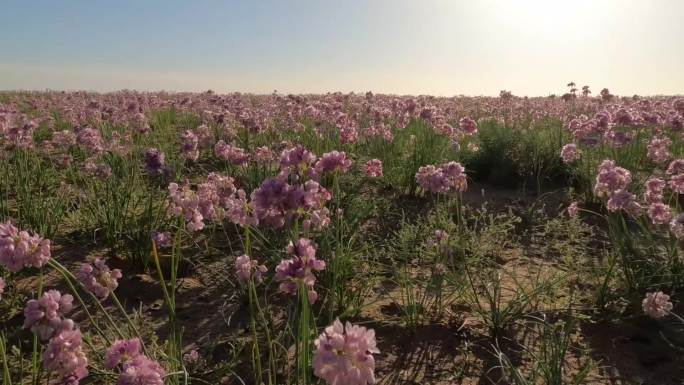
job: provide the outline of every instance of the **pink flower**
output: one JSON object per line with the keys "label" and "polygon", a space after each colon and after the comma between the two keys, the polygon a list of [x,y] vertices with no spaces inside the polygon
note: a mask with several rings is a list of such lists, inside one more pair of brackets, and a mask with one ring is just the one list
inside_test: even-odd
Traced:
{"label": "pink flower", "polygon": [[23,327],[28,328],[39,336],[42,340],[46,340],[63,330],[69,330],[73,329],[73,321],[61,318],[72,310],[73,306],[73,297],[68,294],[62,295],[58,290],[50,290],[43,293],[42,297],[38,299],[32,299],[27,302],[24,311],[25,318]]}
{"label": "pink flower", "polygon": [[314,343],[316,348],[313,359],[314,374],[330,385],[360,385],[375,384],[374,372],[375,368],[375,363],[373,355],[379,353],[376,343],[374,330],[354,325],[348,322],[344,327],[338,319],[332,325],[327,327]]}
{"label": "pink flower", "polygon": [[658,292],[647,293],[645,297],[642,302],[642,307],[645,313],[655,320],[660,319],[670,314],[673,307],[673,304],[669,301],[670,297],[659,290]]}
{"label": "pink flower", "polygon": [[596,177],[596,182],[594,188],[594,194],[599,197],[607,195],[614,191],[626,189],[631,181],[631,173],[624,168],[615,166],[614,161],[609,160],[605,160],[598,166],[598,173]]}
{"label": "pink flower", "polygon": [[654,225],[663,224],[667,224],[671,220],[672,216],[671,210],[670,206],[659,202],[651,203],[648,210],[648,215]]}
{"label": "pink flower", "polygon": [[246,164],[249,160],[249,154],[242,148],[225,143],[222,139],[215,144],[214,149],[215,155],[219,158],[225,160],[234,165],[240,166]]}
{"label": "pink flower", "polygon": [[377,159],[372,159],[367,162],[364,166],[364,174],[369,177],[373,178],[382,177],[383,175],[383,166],[381,160]]}
{"label": "pink flower", "polygon": [[569,164],[580,158],[580,152],[575,143],[571,143],[563,146],[561,153],[562,158],[564,163]]}
{"label": "pink flower", "polygon": [[257,260],[252,260],[248,255],[242,255],[237,257],[235,261],[235,268],[238,279],[242,284],[249,282],[250,278],[252,274],[257,282],[263,282],[263,274],[269,270],[263,265],[259,265]]}
{"label": "pink flower", "polygon": [[466,117],[459,119],[459,128],[468,135],[474,135],[477,131],[477,125],[476,123],[473,119]]}
{"label": "pink flower", "polygon": [[572,218],[576,218],[578,215],[578,204],[577,202],[573,202],[568,206],[567,211],[568,215]]}
{"label": "pink flower", "polygon": [[346,158],[346,153],[344,152],[333,151],[323,154],[318,161],[315,166],[317,173],[331,172],[330,173],[338,171],[342,174],[347,173],[351,165],[351,161]]}
{"label": "pink flower", "polygon": [[116,340],[111,347],[106,350],[104,366],[108,369],[113,369],[120,364],[126,364],[131,362],[135,358],[141,355],[141,342],[139,338],[135,338],[127,340]]}
{"label": "pink flower", "polygon": [[199,360],[200,356],[197,350],[193,348],[190,352],[186,353],[183,355],[183,359],[186,363],[191,364],[197,363]]}
{"label": "pink flower", "polygon": [[281,282],[279,288],[281,292],[292,295],[297,295],[298,291],[299,285],[303,284],[308,294],[308,300],[312,304],[316,301],[318,296],[314,288],[313,289],[316,279],[314,272],[324,270],[326,265],[324,261],[316,259],[315,254],[316,250],[315,245],[312,241],[301,237],[296,244],[290,243],[287,249],[288,253],[294,256],[290,259],[284,260],[277,266],[276,271],[275,280]]}
{"label": "pink flower", "polygon": [[684,173],[680,174],[678,174],[671,177],[669,183],[670,188],[675,192],[679,193],[680,194],[684,194]]}
{"label": "pink flower", "polygon": [[454,191],[463,191],[467,190],[467,180],[464,168],[459,163],[451,161],[438,167],[431,165],[420,167],[416,176],[416,181],[420,184],[423,189],[436,193],[446,193]]}
{"label": "pink flower", "polygon": [[684,159],[678,159],[671,161],[669,165],[666,172],[668,175],[678,174],[680,174],[684,173]]}
{"label": "pink flower", "polygon": [[684,239],[684,213],[682,213],[670,221],[670,231],[674,234],[677,239]]}
{"label": "pink flower", "polygon": [[50,240],[44,239],[37,235],[30,236],[27,231],[20,231],[9,221],[0,224],[0,266],[3,266],[12,272],[16,272],[25,267],[41,267],[48,262],[51,254],[50,247]]}
{"label": "pink flower", "polygon": [[60,378],[60,384],[78,385],[80,380],[84,378],[88,375],[87,365],[88,361],[86,356],[82,349],[82,338],[80,330],[63,330],[51,338],[42,356],[45,369]]}
{"label": "pink flower", "polygon": [[6,285],[6,284],[3,278],[1,276],[0,279],[0,300],[2,299],[2,295],[4,292]]}
{"label": "pink flower", "polygon": [[648,203],[657,203],[663,201],[663,192],[666,185],[665,181],[659,178],[651,177],[645,183],[646,190],[644,193],[644,200]]}
{"label": "pink flower", "polygon": [[143,355],[139,355],[133,359],[130,363],[124,364],[123,369],[120,374],[116,385],[164,385],[164,380],[165,372],[158,362],[154,361]]}
{"label": "pink flower", "polygon": [[188,160],[192,161],[196,161],[199,156],[198,146],[199,140],[196,134],[190,130],[186,130],[181,136],[181,153],[182,157]]}
{"label": "pink flower", "polygon": [[96,296],[102,299],[107,298],[110,292],[115,290],[118,286],[118,281],[122,276],[121,271],[117,269],[110,270],[103,260],[96,258],[92,264],[82,264],[75,276],[84,287]]}
{"label": "pink flower", "polygon": [[162,249],[171,247],[172,243],[172,237],[170,233],[168,232],[163,232],[153,231],[152,234],[152,240],[154,241],[157,248]]}
{"label": "pink flower", "polygon": [[610,193],[610,197],[606,204],[607,209],[612,212],[623,210],[633,215],[637,215],[641,208],[636,200],[634,195],[625,190],[617,190]]}
{"label": "pink flower", "polygon": [[666,137],[662,137],[654,136],[651,140],[647,146],[647,155],[649,159],[655,163],[664,163],[670,158],[670,154],[668,148],[672,143],[670,139]]}
{"label": "pink flower", "polygon": [[268,163],[272,162],[275,158],[275,154],[266,146],[262,146],[255,149],[254,158],[257,162],[262,163]]}

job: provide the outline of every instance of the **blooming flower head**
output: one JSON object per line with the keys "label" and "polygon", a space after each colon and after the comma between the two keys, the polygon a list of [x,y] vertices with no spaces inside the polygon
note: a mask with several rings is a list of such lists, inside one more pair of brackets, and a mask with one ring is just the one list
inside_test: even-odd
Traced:
{"label": "blooming flower head", "polygon": [[636,201],[634,195],[625,190],[617,190],[610,193],[610,197],[606,204],[607,209],[612,212],[624,210],[631,214],[636,212],[641,208]]}
{"label": "blooming flower head", "polygon": [[473,119],[466,117],[459,119],[459,127],[462,131],[468,135],[472,135],[476,133],[477,131],[477,124]]}
{"label": "blooming flower head", "polygon": [[670,179],[669,184],[669,185],[672,190],[680,194],[684,194],[684,173],[683,173],[672,176]]}
{"label": "blooming flower head", "polygon": [[451,161],[438,167],[431,165],[420,167],[416,176],[416,181],[426,190],[436,193],[446,193],[454,191],[463,191],[467,190],[467,179],[464,167],[459,163]]}
{"label": "blooming flower head", "polygon": [[241,283],[248,283],[250,278],[252,274],[257,282],[262,282],[263,278],[263,274],[267,272],[268,270],[265,265],[259,265],[257,260],[252,260],[248,255],[242,255],[237,257],[235,263],[236,274],[238,279]]}
{"label": "blooming flower head", "polygon": [[281,172],[285,173],[303,175],[308,175],[310,174],[316,160],[316,156],[299,144],[298,146],[283,150],[281,154],[280,164]]}
{"label": "blooming flower head", "polygon": [[663,193],[666,183],[663,179],[652,177],[645,182],[646,191],[644,193],[644,200],[648,203],[655,203],[662,202],[663,198]]}
{"label": "blooming flower head", "polygon": [[330,385],[366,385],[375,383],[375,361],[373,355],[379,353],[376,343],[374,330],[352,324],[347,322],[345,326],[338,319],[330,326],[326,327],[325,331],[314,342],[316,348],[313,359],[314,374]]}
{"label": "blooming flower head", "polygon": [[666,204],[659,202],[654,202],[656,203],[651,203],[648,209],[648,215],[654,225],[662,224],[666,224],[672,219],[672,214],[670,206]]}
{"label": "blooming flower head", "polygon": [[200,357],[199,353],[196,349],[192,349],[192,350],[188,352],[183,355],[183,359],[186,363],[191,364],[197,363],[198,362]]}
{"label": "blooming flower head", "polygon": [[24,311],[25,318],[23,327],[28,328],[39,336],[43,340],[47,340],[57,333],[63,330],[69,330],[73,328],[73,321],[61,318],[72,310],[73,306],[73,297],[68,294],[62,295],[58,290],[49,290],[42,295],[39,299],[32,299],[27,302]]}
{"label": "blooming flower head", "polygon": [[181,136],[181,155],[186,159],[191,161],[195,161],[199,158],[199,154],[198,147],[199,139],[195,133],[190,130],[186,130]]}
{"label": "blooming flower head", "polygon": [[561,153],[562,158],[564,163],[569,164],[580,158],[580,152],[575,143],[571,143],[563,146]]}
{"label": "blooming flower head", "polygon": [[80,330],[63,330],[51,338],[43,354],[43,364],[46,370],[58,376],[61,384],[78,385],[79,381],[87,376],[88,372],[87,368],[88,362],[87,358],[82,349],[82,338]]}
{"label": "blooming flower head", "polygon": [[621,167],[615,165],[614,161],[609,160],[605,160],[598,166],[598,173],[596,177],[596,182],[594,188],[594,194],[599,197],[607,195],[614,191],[626,189],[632,179],[631,174],[629,171]]}
{"label": "blooming flower head", "polygon": [[151,237],[153,241],[154,241],[157,248],[162,249],[171,247],[172,241],[172,237],[170,233],[169,232],[165,232],[153,231]]}
{"label": "blooming flower head", "polygon": [[303,284],[308,294],[308,300],[312,304],[317,300],[318,296],[314,288],[313,289],[316,279],[314,272],[324,270],[326,265],[324,261],[317,259],[315,255],[316,251],[315,244],[309,239],[301,238],[294,244],[291,242],[287,249],[288,253],[294,256],[290,259],[287,259],[280,262],[276,269],[275,279],[280,282],[279,287],[280,291],[291,295],[297,295],[299,284]]}
{"label": "blooming flower head", "polygon": [[670,225],[670,231],[674,234],[677,239],[684,239],[684,213],[681,213],[673,219],[671,220]]}
{"label": "blooming flower head", "polygon": [[51,254],[50,247],[50,240],[41,237],[37,235],[30,235],[25,231],[20,231],[9,221],[0,224],[0,265],[15,273],[25,267],[42,267],[49,259]]}
{"label": "blooming flower head", "polygon": [[578,214],[578,204],[577,202],[573,202],[568,206],[567,211],[568,215],[572,218],[576,218]]}
{"label": "blooming flower head", "polygon": [[671,161],[667,168],[666,173],[669,175],[677,174],[681,174],[684,173],[684,159],[676,159],[672,161]]}
{"label": "blooming flower head", "polygon": [[669,138],[665,137],[654,136],[651,140],[647,146],[647,157],[655,163],[661,164],[665,162],[670,158],[670,154],[668,148],[672,143],[672,142]]}
{"label": "blooming flower head", "polygon": [[365,163],[363,171],[366,176],[373,178],[382,177],[383,175],[383,169],[381,160],[377,159],[372,159]]}
{"label": "blooming flower head", "polygon": [[158,362],[151,359],[143,355],[137,355],[131,362],[124,364],[123,369],[119,375],[116,385],[164,385],[164,380],[165,372]]}
{"label": "blooming flower head", "polygon": [[315,166],[317,172],[320,173],[330,172],[330,173],[339,171],[342,174],[347,173],[351,165],[351,161],[347,159],[345,152],[334,151],[323,154],[318,161]]}
{"label": "blooming flower head", "polygon": [[219,158],[225,160],[234,165],[238,165],[238,166],[247,164],[250,158],[249,154],[243,149],[234,145],[225,143],[222,139],[215,144],[214,149],[215,155]]}
{"label": "blooming flower head", "polygon": [[662,291],[660,291],[647,293],[645,297],[642,302],[642,307],[645,313],[654,319],[660,319],[668,315],[673,308],[673,304],[669,300],[671,296],[664,294]]}
{"label": "blooming flower head", "polygon": [[132,360],[141,354],[141,343],[139,337],[127,340],[116,340],[111,347],[106,350],[104,366],[108,369],[113,369],[120,364],[126,364],[132,362]]}
{"label": "blooming flower head", "polygon": [[122,276],[121,271],[117,269],[110,270],[103,260],[96,258],[92,264],[82,264],[80,268],[75,275],[79,282],[83,284],[85,288],[96,296],[102,299],[107,298],[110,292],[115,290],[118,286],[118,281]]}
{"label": "blooming flower head", "polygon": [[0,300],[2,299],[2,295],[4,292],[6,285],[6,284],[3,278],[1,276],[0,279]]}

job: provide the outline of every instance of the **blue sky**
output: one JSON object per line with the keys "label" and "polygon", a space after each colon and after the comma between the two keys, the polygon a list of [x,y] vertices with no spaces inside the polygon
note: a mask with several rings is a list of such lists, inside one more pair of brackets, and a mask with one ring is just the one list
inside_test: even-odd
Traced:
{"label": "blue sky", "polygon": [[684,94],[684,1],[674,0],[490,0],[468,1],[448,0],[252,1],[29,1],[5,0],[0,17],[0,89],[82,89],[104,91],[120,89],[240,91],[266,93],[275,90],[282,92],[372,91],[403,94],[492,95],[506,88],[517,94],[538,95],[563,92],[565,83],[589,84],[596,91],[605,86],[620,94]]}

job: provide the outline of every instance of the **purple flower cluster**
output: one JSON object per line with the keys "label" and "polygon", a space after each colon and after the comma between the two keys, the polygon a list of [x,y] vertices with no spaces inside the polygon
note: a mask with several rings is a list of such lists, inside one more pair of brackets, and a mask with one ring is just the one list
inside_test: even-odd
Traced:
{"label": "purple flower cluster", "polygon": [[80,330],[64,329],[51,338],[43,354],[43,365],[47,371],[57,375],[60,380],[59,384],[78,385],[80,380],[84,378],[88,375],[87,364],[88,366],[88,360],[82,348],[82,338]]}
{"label": "purple flower cluster", "polygon": [[50,240],[44,239],[38,235],[30,235],[25,231],[20,231],[9,221],[0,224],[0,265],[15,273],[25,267],[42,267],[49,260],[51,253],[50,244]]}
{"label": "purple flower cluster", "polygon": [[569,164],[579,159],[581,153],[580,151],[575,143],[571,143],[563,146],[561,153],[561,157],[564,163]]}
{"label": "purple flower cluster", "polygon": [[151,359],[141,353],[141,341],[137,338],[127,340],[118,340],[105,352],[105,368],[112,370],[117,369],[119,374],[117,385],[164,385],[164,380],[165,372],[158,362]]}
{"label": "purple flower cluster", "polygon": [[235,269],[237,277],[239,282],[244,283],[250,282],[249,281],[252,276],[258,282],[263,282],[263,276],[268,270],[265,265],[259,265],[258,261],[252,259],[246,255],[242,255],[237,257],[235,261]]}
{"label": "purple flower cluster", "polygon": [[365,163],[363,171],[366,176],[372,178],[377,178],[383,176],[383,166],[381,160],[377,159],[372,159]]}
{"label": "purple flower cluster", "polygon": [[345,326],[337,319],[333,324],[325,328],[325,330],[314,342],[316,348],[313,359],[314,374],[330,385],[366,385],[375,383],[375,361],[373,355],[379,353],[376,343],[374,330],[352,324],[347,322]]}
{"label": "purple flower cluster", "polygon": [[312,305],[317,299],[318,295],[314,289],[316,278],[313,272],[324,270],[326,265],[324,261],[317,259],[315,255],[316,251],[315,245],[310,239],[300,238],[296,244],[290,243],[287,249],[288,253],[292,255],[291,259],[282,260],[276,268],[275,280],[280,282],[279,288],[281,292],[292,295],[297,295],[300,283],[307,290],[308,300]]}
{"label": "purple flower cluster", "polygon": [[104,299],[108,297],[110,292],[114,291],[118,286],[118,280],[123,276],[119,269],[110,270],[103,260],[97,257],[92,264],[82,264],[80,268],[75,275],[79,282],[89,291],[99,298]]}
{"label": "purple flower cluster", "polygon": [[251,198],[255,213],[259,221],[278,228],[283,227],[286,221],[290,221],[302,219],[304,227],[317,229],[325,227],[329,224],[329,210],[323,205],[332,198],[328,190],[321,186],[318,182],[311,180],[306,181],[302,186],[293,186],[287,183],[282,177],[266,179],[260,187],[252,192]]}
{"label": "purple flower cluster", "polygon": [[198,148],[199,138],[194,132],[190,130],[185,130],[181,136],[181,154],[184,159],[192,161],[196,161],[199,157],[199,152]]}
{"label": "purple flower cluster", "polygon": [[245,165],[249,162],[250,158],[249,154],[242,148],[225,143],[222,139],[215,144],[214,149],[215,155],[219,158],[228,162],[234,165],[240,166]]}
{"label": "purple flower cluster", "polygon": [[670,139],[666,137],[653,136],[647,146],[647,157],[653,162],[659,164],[665,163],[669,160],[671,155],[668,148],[672,143]]}
{"label": "purple flower cluster", "polygon": [[429,165],[420,167],[416,176],[417,183],[424,189],[436,193],[447,193],[455,191],[462,192],[467,190],[467,178],[464,167],[459,163],[452,161],[437,167],[433,165]]}
{"label": "purple flower cluster", "polygon": [[24,311],[24,322],[23,327],[28,328],[39,336],[43,340],[47,340],[55,334],[63,330],[72,330],[74,324],[72,320],[63,317],[73,309],[73,297],[68,294],[62,295],[58,290],[49,290],[42,295],[39,299],[32,299],[27,302]]}
{"label": "purple flower cluster", "polygon": [[617,190],[625,190],[628,186],[632,179],[630,171],[621,167],[616,166],[614,161],[610,160],[604,160],[598,167],[598,172],[593,191],[596,196],[600,197],[608,195]]}
{"label": "purple flower cluster", "polygon": [[322,155],[315,165],[315,169],[318,174],[339,172],[341,174],[347,173],[351,166],[351,161],[347,159],[345,152],[333,151]]}
{"label": "purple flower cluster", "polygon": [[464,132],[467,135],[473,135],[477,133],[477,123],[472,119],[468,117],[464,117],[459,120],[459,127],[463,133]]}

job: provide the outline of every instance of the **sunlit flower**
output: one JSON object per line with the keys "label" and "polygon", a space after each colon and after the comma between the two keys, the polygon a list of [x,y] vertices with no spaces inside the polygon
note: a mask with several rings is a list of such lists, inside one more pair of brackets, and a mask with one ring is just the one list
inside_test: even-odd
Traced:
{"label": "sunlit flower", "polygon": [[344,326],[337,318],[331,326],[326,327],[325,331],[314,342],[316,348],[313,359],[314,374],[330,385],[366,385],[375,383],[375,361],[373,355],[379,353],[376,343],[374,330],[348,323]]}
{"label": "sunlit flower", "polygon": [[61,384],[78,385],[80,380],[86,377],[88,373],[87,367],[88,361],[86,356],[82,348],[82,338],[80,330],[63,330],[51,338],[42,356],[43,360],[43,364],[46,370],[59,378]]}
{"label": "sunlit flower", "polygon": [[39,336],[43,340],[47,340],[55,334],[63,330],[71,330],[73,327],[73,320],[62,318],[73,309],[73,297],[68,294],[62,295],[58,290],[49,290],[42,295],[39,299],[32,299],[27,302],[24,311],[24,322],[23,327],[28,328]]}
{"label": "sunlit flower", "polygon": [[363,171],[366,176],[373,178],[382,177],[383,175],[383,166],[381,160],[377,159],[372,159],[365,163]]}
{"label": "sunlit flower", "polygon": [[115,290],[118,286],[118,281],[122,276],[121,271],[117,269],[110,270],[103,260],[96,258],[92,264],[82,264],[80,268],[75,275],[79,282],[84,285],[85,288],[96,296],[102,299],[107,298],[110,292]]}

